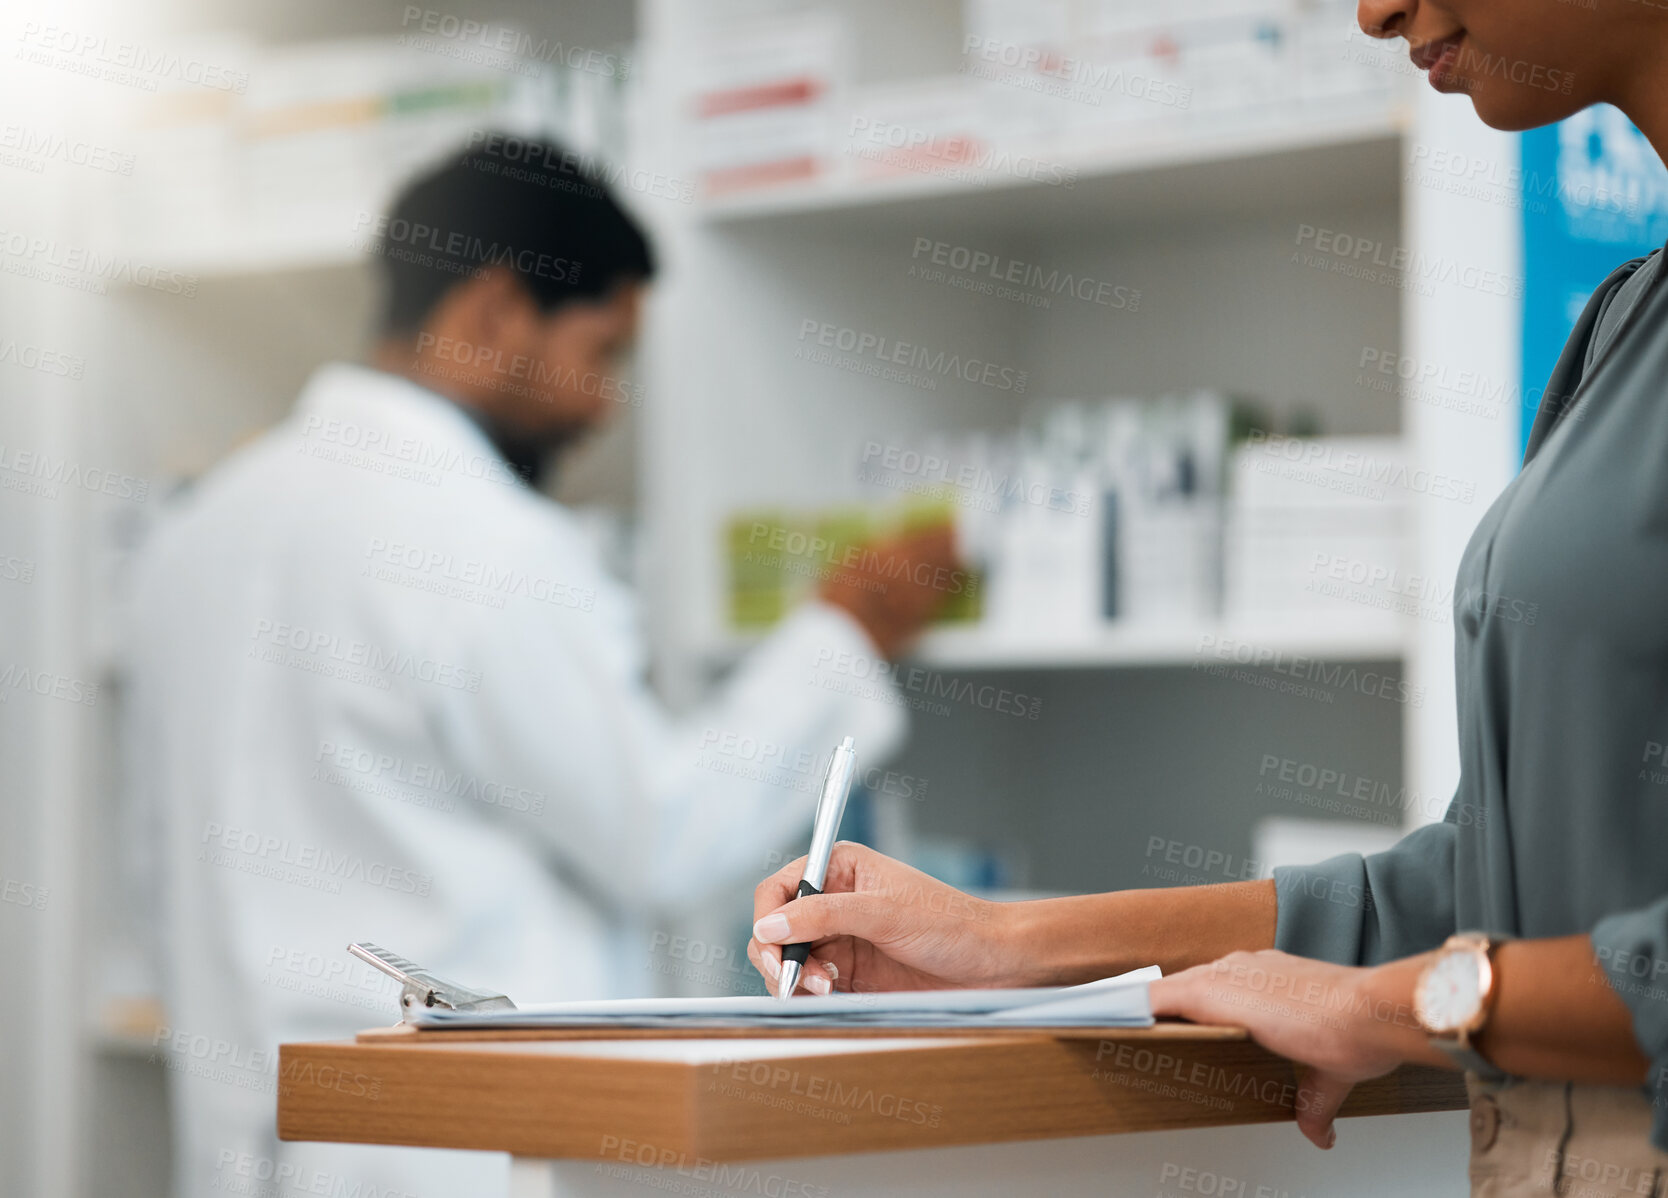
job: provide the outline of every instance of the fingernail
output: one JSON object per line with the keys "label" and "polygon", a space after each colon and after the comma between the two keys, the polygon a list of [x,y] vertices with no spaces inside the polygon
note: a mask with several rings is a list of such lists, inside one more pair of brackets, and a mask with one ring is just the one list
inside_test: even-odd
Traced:
{"label": "fingernail", "polygon": [[773,981],[780,978],[780,966],[774,954],[762,952],[760,955],[764,970]]}
{"label": "fingernail", "polygon": [[1335,1126],[1329,1127],[1325,1147],[1330,1150],[1335,1144],[1337,1135]]}
{"label": "fingernail", "polygon": [[774,943],[785,942],[789,934],[789,925],[787,917],[779,913],[774,913],[761,918],[756,922],[753,929],[755,938],[762,943]]}
{"label": "fingernail", "polygon": [[812,974],[807,977],[803,983],[806,989],[815,995],[828,995],[832,991],[832,986],[829,980],[820,974]]}

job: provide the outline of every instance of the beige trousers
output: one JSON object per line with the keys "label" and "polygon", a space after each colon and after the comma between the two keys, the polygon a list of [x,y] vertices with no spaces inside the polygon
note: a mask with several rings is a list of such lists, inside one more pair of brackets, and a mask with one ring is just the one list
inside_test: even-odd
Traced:
{"label": "beige trousers", "polygon": [[1471,1141],[1470,1174],[1472,1198],[1513,1198],[1530,1195],[1564,1198],[1618,1198],[1623,1195],[1668,1198],[1668,1156],[1651,1146],[1652,1103],[1643,1090],[1524,1080],[1489,1083],[1467,1073]]}

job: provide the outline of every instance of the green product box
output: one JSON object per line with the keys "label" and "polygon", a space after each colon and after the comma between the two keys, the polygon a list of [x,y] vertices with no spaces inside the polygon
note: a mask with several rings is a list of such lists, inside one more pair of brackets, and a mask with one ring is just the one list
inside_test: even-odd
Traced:
{"label": "green product box", "polygon": [[[910,531],[948,522],[954,513],[949,504],[919,501],[891,508],[848,506],[805,512],[763,508],[735,514],[724,531],[729,583],[728,614],[731,627],[744,632],[768,629],[815,592],[821,583],[860,562],[862,546]],[[982,615],[982,581],[974,570],[963,569],[952,575],[946,587],[947,597],[934,622],[941,624],[974,622]]]}

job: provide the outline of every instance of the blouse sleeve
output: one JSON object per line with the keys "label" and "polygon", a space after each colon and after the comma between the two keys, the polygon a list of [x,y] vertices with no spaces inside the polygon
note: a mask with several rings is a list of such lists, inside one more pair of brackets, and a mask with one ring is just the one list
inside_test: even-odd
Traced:
{"label": "blouse sleeve", "polygon": [[1278,894],[1276,948],[1293,954],[1349,965],[1370,965],[1432,949],[1455,931],[1454,861],[1457,830],[1451,807],[1447,821],[1419,828],[1386,851],[1370,855],[1344,854],[1312,866],[1280,867],[1273,872]]}
{"label": "blouse sleeve", "polygon": [[1647,1084],[1653,1098],[1653,1145],[1668,1152],[1668,895],[1642,908],[1612,914],[1599,921],[1590,934],[1595,956],[1613,989],[1630,1010],[1636,1042],[1652,1064]]}

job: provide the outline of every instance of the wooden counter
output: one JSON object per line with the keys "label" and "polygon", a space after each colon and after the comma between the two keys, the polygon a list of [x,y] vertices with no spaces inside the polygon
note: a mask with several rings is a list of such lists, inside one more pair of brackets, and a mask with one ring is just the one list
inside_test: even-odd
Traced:
{"label": "wooden counter", "polygon": [[[636,1164],[773,1159],[1291,1120],[1299,1097],[1292,1064],[1256,1046],[1238,1029],[1163,1023],[1151,1028],[906,1032],[885,1028],[825,1034],[689,1033],[418,1032],[403,1028],[364,1033],[356,1042],[285,1044],[280,1051],[278,1125],[281,1139],[469,1148],[540,1158],[629,1160]],[[1422,1067],[1407,1067],[1357,1087],[1341,1113],[1354,1116],[1463,1109],[1467,1102],[1460,1074]]]}

